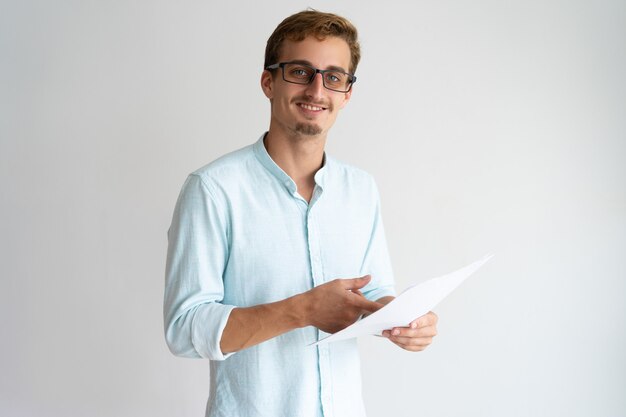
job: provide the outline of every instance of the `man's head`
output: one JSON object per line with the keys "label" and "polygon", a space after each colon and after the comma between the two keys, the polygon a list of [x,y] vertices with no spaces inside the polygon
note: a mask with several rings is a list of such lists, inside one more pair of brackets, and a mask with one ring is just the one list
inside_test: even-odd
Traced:
{"label": "man's head", "polygon": [[324,136],[334,123],[338,112],[350,100],[353,75],[360,58],[360,52],[356,28],[344,18],[333,14],[309,10],[290,16],[280,23],[268,40],[266,50],[264,71],[261,80],[262,89],[272,104],[272,118],[269,131],[280,130],[291,136]]}
{"label": "man's head", "polygon": [[277,63],[281,54],[281,49],[285,40],[297,42],[304,40],[307,36],[312,36],[320,40],[330,37],[337,37],[342,39],[347,43],[350,50],[351,60],[349,70],[350,73],[354,74],[358,65],[361,56],[357,30],[348,20],[338,15],[311,10],[306,10],[290,16],[283,20],[276,28],[268,40],[265,51],[265,57],[264,68],[270,65]]}

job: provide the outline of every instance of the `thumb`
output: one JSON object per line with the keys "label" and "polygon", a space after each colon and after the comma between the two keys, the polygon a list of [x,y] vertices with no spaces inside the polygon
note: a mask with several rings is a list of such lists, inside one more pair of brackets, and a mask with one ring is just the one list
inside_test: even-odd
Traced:
{"label": "thumb", "polygon": [[371,275],[366,275],[358,278],[346,279],[342,280],[343,285],[345,289],[353,290],[354,289],[358,289],[362,288],[369,283],[371,279]]}

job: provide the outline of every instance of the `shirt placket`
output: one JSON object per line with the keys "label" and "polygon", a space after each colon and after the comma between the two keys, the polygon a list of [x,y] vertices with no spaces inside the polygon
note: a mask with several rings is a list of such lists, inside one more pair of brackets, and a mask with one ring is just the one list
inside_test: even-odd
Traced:
{"label": "shirt placket", "polygon": [[[321,195],[322,189],[316,186],[310,203],[307,212],[307,232],[311,271],[314,287],[324,283],[324,278],[319,235],[319,219],[316,213],[315,204]],[[332,417],[332,385],[329,344],[317,346],[318,352],[318,363],[320,378],[320,393],[323,417]],[[318,329],[318,337],[320,331]]]}

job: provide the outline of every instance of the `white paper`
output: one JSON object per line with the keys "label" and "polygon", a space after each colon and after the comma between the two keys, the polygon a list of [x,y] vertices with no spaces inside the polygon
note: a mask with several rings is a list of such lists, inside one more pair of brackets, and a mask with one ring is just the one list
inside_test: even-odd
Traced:
{"label": "white paper", "polygon": [[322,344],[357,337],[363,335],[380,335],[382,331],[396,327],[406,327],[414,320],[429,312],[442,300],[472,274],[493,257],[493,255],[488,255],[483,258],[454,272],[409,287],[384,307],[342,330],[316,342],[312,345]]}

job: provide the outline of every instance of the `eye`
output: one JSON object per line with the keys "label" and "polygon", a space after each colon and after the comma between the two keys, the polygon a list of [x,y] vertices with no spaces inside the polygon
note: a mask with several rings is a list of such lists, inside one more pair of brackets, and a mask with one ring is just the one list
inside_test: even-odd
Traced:
{"label": "eye", "polygon": [[310,78],[312,72],[309,68],[300,66],[296,66],[298,67],[292,67],[289,72],[293,77],[297,78],[306,79]]}
{"label": "eye", "polygon": [[326,75],[326,81],[335,85],[340,84],[342,84],[345,80],[346,76],[344,73],[338,72],[327,72]]}

